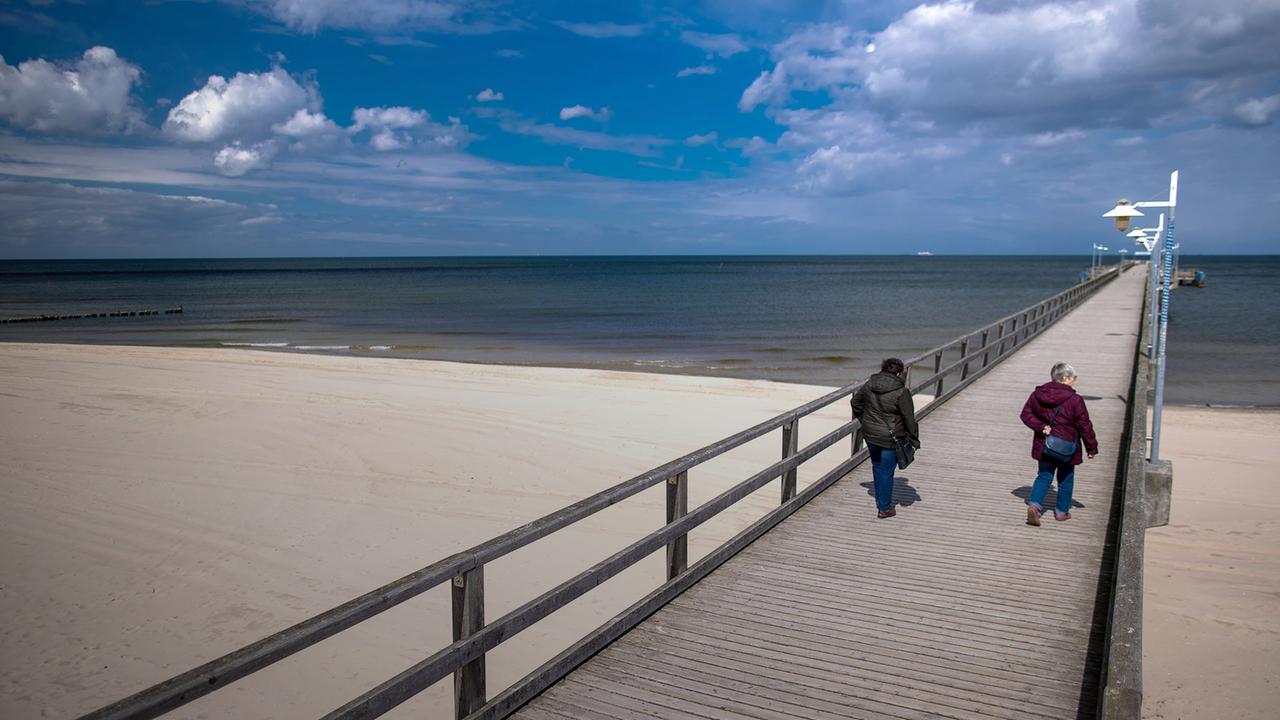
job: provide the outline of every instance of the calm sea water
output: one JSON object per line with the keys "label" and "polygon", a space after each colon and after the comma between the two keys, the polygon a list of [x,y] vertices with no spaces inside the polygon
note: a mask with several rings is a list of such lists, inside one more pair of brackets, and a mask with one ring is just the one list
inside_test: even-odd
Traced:
{"label": "calm sea water", "polygon": [[[184,314],[0,326],[0,341],[262,348],[270,350],[641,370],[838,385],[867,375],[884,355],[909,356],[1071,285],[1087,262],[1079,257],[733,257],[333,259],[62,261],[0,261],[0,317],[183,306]],[[1280,257],[1186,258],[1209,273],[1209,288],[1175,291],[1170,346],[1169,399],[1179,403],[1280,404],[1280,382],[1276,368]]]}

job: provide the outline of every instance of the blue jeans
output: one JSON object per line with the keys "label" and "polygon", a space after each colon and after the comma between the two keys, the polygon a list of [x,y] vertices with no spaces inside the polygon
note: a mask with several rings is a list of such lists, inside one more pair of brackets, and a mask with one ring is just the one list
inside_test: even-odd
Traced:
{"label": "blue jeans", "polygon": [[872,464],[873,484],[877,510],[881,512],[886,512],[893,508],[894,473],[897,467],[896,450],[880,447],[868,442],[868,447]]}
{"label": "blue jeans", "polygon": [[1039,463],[1039,469],[1032,488],[1029,504],[1035,506],[1038,510],[1043,511],[1043,503],[1056,471],[1058,487],[1055,509],[1057,515],[1065,515],[1070,511],[1074,481],[1074,465],[1070,462],[1060,462],[1049,459],[1041,459]]}

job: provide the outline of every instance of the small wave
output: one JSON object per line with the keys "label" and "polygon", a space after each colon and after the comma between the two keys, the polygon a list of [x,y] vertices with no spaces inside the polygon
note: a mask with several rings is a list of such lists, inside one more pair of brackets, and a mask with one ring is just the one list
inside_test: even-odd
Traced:
{"label": "small wave", "polygon": [[290,318],[248,318],[231,320],[230,323],[241,324],[290,324],[304,322],[300,319]]}
{"label": "small wave", "polygon": [[294,345],[289,347],[291,349],[307,351],[326,350],[330,351],[343,350],[351,350],[351,345]]}
{"label": "small wave", "polygon": [[804,361],[821,363],[835,365],[844,365],[856,363],[856,358],[845,355],[823,355],[825,356],[806,357],[801,359]]}
{"label": "small wave", "polygon": [[290,343],[284,342],[256,343],[248,342],[221,342],[220,345],[227,347],[262,347],[279,348],[288,347]]}
{"label": "small wave", "polygon": [[753,364],[753,360],[745,358],[726,358],[722,359],[713,360],[714,365],[710,367],[719,366],[741,366]]}

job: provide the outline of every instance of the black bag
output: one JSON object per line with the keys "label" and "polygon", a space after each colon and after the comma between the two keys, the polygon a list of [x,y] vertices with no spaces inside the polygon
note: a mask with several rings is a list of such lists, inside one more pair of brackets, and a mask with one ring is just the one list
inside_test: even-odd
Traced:
{"label": "black bag", "polygon": [[1046,436],[1041,454],[1059,462],[1069,462],[1073,460],[1076,447],[1076,441],[1063,438],[1052,434],[1052,426],[1061,407],[1060,404],[1054,411],[1047,425],[1051,428],[1050,434]]}
{"label": "black bag", "polygon": [[906,469],[914,460],[915,448],[908,436],[895,436],[894,439],[897,465],[899,469]]}

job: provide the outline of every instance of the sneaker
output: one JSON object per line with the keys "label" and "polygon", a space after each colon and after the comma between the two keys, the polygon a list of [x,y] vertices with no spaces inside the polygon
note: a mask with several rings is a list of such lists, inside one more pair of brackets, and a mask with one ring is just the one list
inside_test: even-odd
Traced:
{"label": "sneaker", "polygon": [[1063,514],[1058,514],[1055,510],[1054,517],[1055,521],[1065,521],[1071,519],[1071,515],[1070,512]]}
{"label": "sneaker", "polygon": [[1040,521],[1041,511],[1033,505],[1027,505],[1027,515],[1026,524],[1033,526],[1040,526]]}
{"label": "sneaker", "polygon": [[896,510],[892,508],[886,511],[877,511],[877,519],[884,519],[894,517],[896,514]]}

